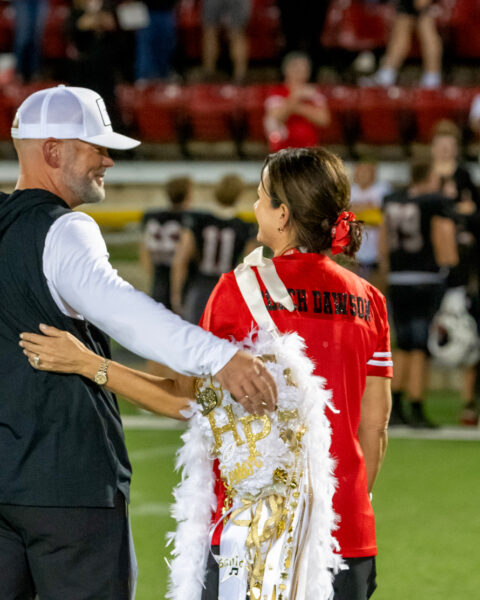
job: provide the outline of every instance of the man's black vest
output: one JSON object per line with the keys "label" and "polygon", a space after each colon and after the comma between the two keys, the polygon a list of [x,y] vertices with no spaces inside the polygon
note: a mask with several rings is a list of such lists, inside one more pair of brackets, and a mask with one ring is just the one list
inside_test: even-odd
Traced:
{"label": "man's black vest", "polygon": [[56,305],[51,295],[43,272],[42,259],[47,232],[56,219],[71,211],[62,200],[49,192],[35,189],[15,191],[11,196],[0,194],[0,503],[40,506],[112,506],[116,492],[120,490],[128,501],[131,470],[125,446],[121,422],[115,395],[80,376],[37,371],[31,367],[18,344],[21,331],[39,332],[38,326],[42,322],[70,332],[98,354],[110,357],[109,339],[92,324],[65,316]]}

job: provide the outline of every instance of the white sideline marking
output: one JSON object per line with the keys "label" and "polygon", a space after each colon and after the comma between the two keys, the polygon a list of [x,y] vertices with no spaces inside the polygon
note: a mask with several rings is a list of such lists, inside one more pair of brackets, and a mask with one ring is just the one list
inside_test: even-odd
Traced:
{"label": "white sideline marking", "polygon": [[131,503],[129,510],[130,514],[135,517],[146,516],[161,516],[163,517],[170,516],[170,504],[165,502],[153,502],[149,503],[144,503],[136,505]]}
{"label": "white sideline marking", "polygon": [[141,415],[137,416],[131,415],[121,417],[125,429],[138,430],[183,430],[186,426],[186,422],[180,421],[173,419],[151,415]]}
{"label": "white sideline marking", "polygon": [[[395,427],[389,428],[388,433],[389,437],[393,439],[411,439],[457,441],[480,441],[480,429],[473,427],[443,427],[431,430],[427,429],[415,429],[407,427]],[[151,416],[126,416],[122,418],[125,429],[142,430],[181,430],[185,429],[186,423],[163,417]]]}
{"label": "white sideline marking", "polygon": [[408,427],[395,426],[388,429],[388,434],[389,438],[404,439],[418,439],[427,440],[450,441],[480,441],[480,430],[475,427],[443,427],[436,429],[415,429]]}

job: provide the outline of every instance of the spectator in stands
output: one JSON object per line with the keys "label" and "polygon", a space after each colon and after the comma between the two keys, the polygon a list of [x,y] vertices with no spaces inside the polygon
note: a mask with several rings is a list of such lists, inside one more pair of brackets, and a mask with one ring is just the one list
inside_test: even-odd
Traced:
{"label": "spectator in stands", "polygon": [[356,256],[359,267],[359,275],[365,278],[379,288],[378,273],[378,237],[379,227],[382,220],[382,215],[381,211],[384,198],[392,192],[391,185],[387,182],[377,180],[377,163],[374,158],[366,156],[358,161],[355,165],[353,176],[353,183],[351,187],[351,196],[352,210],[356,213],[357,217],[365,223],[364,233],[361,246]]}
{"label": "spectator in stands", "polygon": [[423,73],[420,83],[421,87],[435,88],[441,85],[442,77],[441,71],[442,53],[442,42],[437,30],[431,8],[435,0],[395,0],[397,11],[391,34],[381,68],[376,73],[370,81],[375,84],[387,87],[395,84],[399,70],[410,52],[413,32],[416,30],[420,44],[423,64]]}
{"label": "spectator in stands", "polygon": [[320,39],[328,11],[331,0],[312,1],[310,0],[297,0],[293,3],[292,0],[277,0],[277,5],[279,9],[281,26],[284,39],[284,49],[285,55],[295,51],[303,51],[310,57],[314,69],[318,68],[319,62]]}
{"label": "spectator in stands", "polygon": [[158,79],[163,80],[168,79],[172,71],[171,63],[176,45],[176,27],[175,6],[178,0],[142,0],[147,5],[149,16],[149,22],[147,26],[137,31],[136,65],[135,73],[136,81],[141,82]]}
{"label": "spectator in stands", "polygon": [[155,300],[170,309],[171,305],[170,296],[170,278],[172,261],[179,242],[183,223],[187,210],[191,203],[193,186],[192,181],[189,177],[178,177],[168,180],[165,187],[170,207],[164,210],[150,210],[145,213],[142,222],[143,237],[140,248],[140,260],[152,280],[151,295]]}
{"label": "spectator in stands", "polygon": [[284,83],[275,88],[266,100],[265,105],[265,128],[270,151],[275,152],[281,149],[291,147],[310,147],[319,144],[319,128],[327,126],[330,121],[330,114],[325,97],[312,85],[308,83],[311,75],[311,62],[308,56],[301,52],[292,52],[285,57],[282,66],[284,77]]}
{"label": "spectator in stands", "polygon": [[49,0],[14,0],[13,4],[15,11],[15,31],[14,50],[16,62],[16,73],[22,81],[28,82],[38,74],[41,65],[42,45],[43,33],[49,5]]}
{"label": "spectator in stands", "polygon": [[471,129],[480,137],[480,94],[477,94],[474,98],[470,110],[469,121]]}
{"label": "spectator in stands", "polygon": [[[256,245],[256,227],[235,217],[235,205],[245,188],[243,180],[236,175],[225,175],[216,186],[214,193],[217,205],[215,214],[205,213],[190,213],[184,220],[185,228],[182,234],[172,263],[171,284],[171,299],[172,309],[192,323],[198,323],[208,299],[221,274],[232,270],[240,260],[245,251],[251,251]],[[188,280],[188,268],[193,261],[195,270]],[[185,299],[182,303],[182,295],[185,290]]]}
{"label": "spectator in stands", "polygon": [[[411,182],[409,190],[393,193],[384,200],[384,223],[381,227],[379,245],[382,271],[387,275],[389,287],[388,294],[393,312],[393,320],[396,333],[397,347],[393,357],[395,368],[392,384],[393,400],[391,424],[407,424],[413,427],[425,427],[430,428],[435,426],[424,412],[424,389],[428,374],[428,362],[427,343],[430,323],[440,304],[444,290],[446,277],[445,268],[453,266],[458,262],[454,222],[450,219],[451,211],[450,201],[438,193],[439,182],[430,163],[421,163],[412,165]],[[402,402],[405,396],[410,408],[409,415],[404,414]]]}
{"label": "spectator in stands", "polygon": [[115,91],[116,76],[120,67],[119,62],[119,29],[113,2],[108,0],[74,0],[70,15],[67,24],[69,42],[68,53],[71,63],[70,76],[67,83],[74,86],[91,88],[101,95],[109,107],[112,120],[115,126],[119,129],[119,120],[115,99]]}
{"label": "spectator in stands", "polygon": [[203,28],[202,57],[204,76],[208,79],[215,77],[216,67],[220,52],[219,35],[222,26],[227,29],[229,40],[230,57],[233,64],[233,80],[237,83],[243,83],[247,75],[249,56],[248,40],[245,32],[251,13],[251,0],[203,0],[202,19]]}

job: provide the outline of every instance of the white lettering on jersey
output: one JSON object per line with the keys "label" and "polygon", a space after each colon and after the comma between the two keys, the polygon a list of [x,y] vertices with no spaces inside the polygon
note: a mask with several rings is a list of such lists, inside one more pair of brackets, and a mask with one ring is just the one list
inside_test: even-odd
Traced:
{"label": "white lettering on jersey", "polygon": [[220,229],[212,225],[203,229],[203,254],[199,269],[202,274],[212,276],[220,275],[231,270],[233,266],[232,264],[235,240],[235,231],[231,228],[224,228]]}
{"label": "white lettering on jersey", "polygon": [[389,234],[389,247],[392,252],[400,249],[408,253],[414,253],[418,252],[423,248],[424,242],[421,230],[421,214],[418,205],[414,203],[402,203],[392,202],[387,204],[386,209],[386,216]]}
{"label": "white lettering on jersey", "polygon": [[166,221],[163,225],[154,219],[149,219],[146,224],[144,235],[144,244],[150,253],[152,261],[155,265],[171,266],[177,243],[180,238],[181,226],[179,222],[175,221]]}

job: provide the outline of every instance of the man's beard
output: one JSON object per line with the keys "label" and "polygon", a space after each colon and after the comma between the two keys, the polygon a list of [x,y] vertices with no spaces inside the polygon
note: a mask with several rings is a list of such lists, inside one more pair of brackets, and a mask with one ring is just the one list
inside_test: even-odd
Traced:
{"label": "man's beard", "polygon": [[89,179],[85,176],[80,176],[77,174],[72,172],[68,174],[68,185],[70,189],[79,201],[79,204],[99,203],[105,199],[105,192],[104,188],[98,185],[95,179]]}

